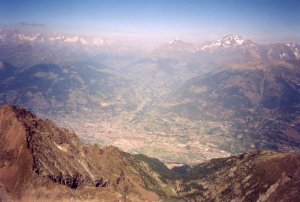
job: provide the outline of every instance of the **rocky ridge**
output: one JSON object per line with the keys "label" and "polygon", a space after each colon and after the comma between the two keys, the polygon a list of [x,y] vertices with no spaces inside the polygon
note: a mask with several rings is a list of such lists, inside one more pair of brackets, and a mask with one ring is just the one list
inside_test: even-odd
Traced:
{"label": "rocky ridge", "polygon": [[[159,198],[156,194],[149,190],[144,182],[137,163],[134,160],[132,156],[117,149],[111,146],[101,149],[95,145],[83,145],[72,131],[57,128],[51,121],[39,119],[36,116],[24,109],[19,109],[10,105],[6,105],[1,108],[1,151],[0,180],[4,186],[8,195],[12,195],[12,199],[23,199],[22,197],[32,195],[32,199],[41,200],[39,195],[47,196],[47,191],[41,190],[40,189],[48,188],[56,190],[49,199],[60,200],[64,192],[67,192],[66,199],[69,196],[84,200],[98,198],[101,196],[101,192],[105,192],[108,196],[112,195],[115,198],[121,198],[125,195],[132,193],[137,197],[137,201],[143,199],[153,200]],[[62,190],[56,189],[63,186]],[[102,191],[98,194],[99,189]],[[83,192],[88,194],[82,195]]]}

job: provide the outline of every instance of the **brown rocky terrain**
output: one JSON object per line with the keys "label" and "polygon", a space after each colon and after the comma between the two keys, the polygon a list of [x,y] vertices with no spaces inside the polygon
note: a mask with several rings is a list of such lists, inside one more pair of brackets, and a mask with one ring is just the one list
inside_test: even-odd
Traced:
{"label": "brown rocky terrain", "polygon": [[24,109],[19,109],[8,105],[1,107],[0,116],[0,143],[0,172],[1,190],[3,196],[16,200],[26,201],[37,200],[57,200],[66,199],[95,200],[100,198],[104,200],[116,199],[134,195],[134,200],[145,200],[152,201],[158,199],[158,195],[148,189],[145,184],[142,174],[132,156],[119,150],[114,147],[108,147],[101,149],[95,145],[88,146],[81,143],[75,134],[69,131],[57,128],[51,121],[40,119]]}
{"label": "brown rocky terrain", "polygon": [[5,105],[0,108],[0,201],[133,201],[263,201],[300,201],[300,157],[298,153],[287,152],[283,153],[267,151],[256,151],[227,158],[214,159],[207,162],[190,167],[184,164],[184,168],[180,169],[177,163],[177,169],[170,170],[159,160],[142,155],[131,155],[111,146],[100,148],[96,145],[86,145],[80,142],[78,138],[73,132],[56,127],[50,120],[44,120],[37,117],[25,109],[20,109],[10,105]]}
{"label": "brown rocky terrain", "polygon": [[227,158],[213,159],[206,163],[194,166],[189,172],[182,184],[182,186],[178,185],[178,191],[179,195],[184,197],[191,201],[255,201],[259,202],[266,201],[300,201],[300,157],[298,153],[279,153],[268,151],[257,151]]}

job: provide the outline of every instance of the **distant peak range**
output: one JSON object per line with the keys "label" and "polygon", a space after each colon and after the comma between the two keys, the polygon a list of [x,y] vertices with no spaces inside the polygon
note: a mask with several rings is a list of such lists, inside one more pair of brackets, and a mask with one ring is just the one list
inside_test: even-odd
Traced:
{"label": "distant peak range", "polygon": [[218,39],[214,42],[208,43],[201,47],[201,50],[203,50],[217,48],[229,48],[243,46],[248,46],[253,47],[257,45],[257,44],[250,40],[246,39],[245,39],[241,36],[229,34],[224,36],[223,37]]}
{"label": "distant peak range", "polygon": [[88,46],[99,46],[108,45],[112,43],[112,42],[113,41],[102,38],[103,37],[73,35],[60,33],[43,34],[41,33],[23,33],[15,29],[9,30],[11,29],[0,29],[0,43],[11,42],[19,42],[40,43],[47,43],[52,44],[50,43],[67,44],[74,44]]}
{"label": "distant peak range", "polygon": [[[226,59],[226,63],[228,63],[228,59],[233,59],[234,62],[239,61],[243,58],[243,61],[270,61],[275,60],[286,61],[291,60],[300,59],[300,44],[294,43],[285,43],[263,44],[255,42],[251,40],[238,35],[228,34],[214,41],[210,41],[200,44],[196,44],[190,43],[177,39],[177,38],[169,42],[162,45],[154,50],[155,55],[158,55],[162,57],[180,58],[190,56],[198,56],[202,54],[210,54],[215,58],[222,58]],[[219,55],[215,55],[216,52]],[[223,53],[220,56],[219,53]]]}
{"label": "distant peak range", "polygon": [[[48,34],[34,33],[28,34],[16,30],[0,29],[0,60],[14,65],[18,67],[30,66],[42,63],[58,63],[66,61],[73,61],[90,57],[94,60],[101,60],[100,62],[114,58],[114,60],[120,60],[120,55],[123,60],[140,58],[169,59],[180,62],[182,66],[188,65],[192,68],[200,67],[195,63],[202,64],[216,64],[220,65],[227,64],[238,64],[279,61],[287,62],[300,59],[300,44],[294,43],[285,43],[261,44],[237,35],[229,34],[222,37],[214,41],[200,44],[186,42],[177,38],[152,49],[142,48],[144,44],[140,43],[137,47],[131,41],[123,42],[115,40],[106,39],[96,36],[91,37],[85,36],[64,34],[62,33]],[[107,66],[113,66],[116,61],[106,63]]]}
{"label": "distant peak range", "polygon": [[177,38],[162,46],[165,47],[172,48],[178,51],[203,52],[220,50],[233,49],[238,49],[242,48],[253,52],[254,51],[268,55],[271,55],[275,53],[279,52],[279,59],[289,58],[293,57],[298,58],[300,57],[300,44],[296,43],[283,43],[265,44],[261,44],[245,38],[241,36],[232,34],[228,34],[214,41],[208,41],[203,43],[199,45],[186,42]]}
{"label": "distant peak range", "polygon": [[190,43],[184,41],[177,38],[175,38],[175,39],[171,41],[166,44],[162,45],[162,48],[166,48],[172,50],[180,50],[184,52],[194,52],[199,50],[199,47],[197,45]]}
{"label": "distant peak range", "polygon": [[[76,35],[61,33],[51,33],[45,34],[34,32],[36,33],[27,33],[20,31],[16,29],[0,29],[0,43],[15,42],[41,43],[47,43],[54,44],[52,43],[67,44],[75,44],[85,46],[97,46],[110,45],[116,43],[116,41],[111,39],[106,39],[102,37],[98,36],[92,36]],[[176,38],[172,40],[167,43],[162,45],[164,47],[182,48],[187,51],[203,51],[221,48],[249,47],[253,47],[262,46],[262,44],[257,43],[249,39],[245,39],[245,38],[239,35],[227,34],[214,41],[208,41],[201,44],[186,42],[183,40]],[[297,56],[300,56],[300,48],[298,43],[280,43],[281,45],[285,45],[297,52]],[[273,43],[269,45],[274,45]]]}
{"label": "distant peak range", "polygon": [[172,44],[182,43],[184,41],[182,41],[177,38],[176,38],[168,43],[171,45]]}

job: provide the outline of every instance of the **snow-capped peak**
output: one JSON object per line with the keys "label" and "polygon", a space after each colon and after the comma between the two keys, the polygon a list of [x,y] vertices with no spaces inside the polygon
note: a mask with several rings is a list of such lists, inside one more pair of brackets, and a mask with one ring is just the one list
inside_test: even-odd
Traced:
{"label": "snow-capped peak", "polygon": [[216,48],[230,48],[244,46],[254,46],[254,44],[252,41],[243,39],[241,36],[229,34],[228,35],[224,35],[223,37],[218,39],[214,42],[205,45],[200,49],[202,50]]}
{"label": "snow-capped peak", "polygon": [[234,35],[228,34],[230,35],[226,35],[222,38],[217,40],[219,41],[229,45],[230,44],[236,44],[241,45],[243,44],[245,40],[240,36]]}
{"label": "snow-capped peak", "polygon": [[71,43],[78,42],[79,41],[79,37],[77,36],[73,36],[75,37],[67,37],[64,41],[64,42]]}
{"label": "snow-capped peak", "polygon": [[182,41],[177,38],[175,38],[175,39],[169,42],[169,45],[175,44],[180,42]]}
{"label": "snow-capped peak", "polygon": [[102,46],[108,44],[112,43],[111,42],[98,37],[79,36],[73,35],[69,35],[61,33],[44,34],[36,33],[30,33],[32,34],[24,33],[20,32],[14,29],[15,30],[1,30],[0,33],[0,41],[12,42],[16,42],[23,41],[21,42],[40,43],[61,44],[71,45],[74,44],[80,44],[84,46]]}
{"label": "snow-capped peak", "polygon": [[34,41],[38,39],[39,36],[40,38],[40,34],[39,33],[36,33],[32,34],[28,34],[30,35],[22,34],[18,34],[18,38],[21,40],[30,41]]}
{"label": "snow-capped peak", "polygon": [[162,46],[165,49],[167,49],[171,51],[182,51],[193,52],[197,51],[197,46],[195,46],[195,45],[181,40],[177,38],[175,38],[175,39]]}
{"label": "snow-capped peak", "polygon": [[286,46],[288,46],[292,51],[296,57],[296,58],[300,58],[300,44],[294,43],[287,43]]}

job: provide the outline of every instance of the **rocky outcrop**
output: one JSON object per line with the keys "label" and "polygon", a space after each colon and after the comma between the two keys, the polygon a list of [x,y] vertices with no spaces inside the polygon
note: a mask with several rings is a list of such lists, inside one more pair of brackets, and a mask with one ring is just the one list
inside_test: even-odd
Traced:
{"label": "rocky outcrop", "polygon": [[[11,108],[15,113],[17,119],[24,125],[27,147],[31,152],[33,161],[32,166],[34,172],[39,175],[48,178],[57,183],[68,186],[73,189],[75,189],[79,186],[89,184],[99,187],[107,186],[110,182],[103,178],[98,168],[90,164],[87,158],[90,152],[89,148],[82,145],[74,133],[69,131],[57,128],[51,121],[47,120],[45,121],[38,118],[27,110],[14,107]],[[101,152],[99,149],[99,155]]]}
{"label": "rocky outcrop", "polygon": [[[48,120],[44,120],[37,117],[25,109],[20,109],[10,105],[6,105],[0,108],[0,125],[1,129],[0,136],[1,143],[0,154],[0,180],[8,192],[16,199],[21,199],[23,195],[28,195],[28,191],[35,196],[45,194],[35,190],[45,187],[57,185],[67,187],[62,190],[72,193],[72,197],[86,199],[80,193],[89,189],[89,195],[93,198],[99,197],[99,190],[115,195],[114,199],[126,195],[134,195],[136,200],[143,199],[157,199],[158,197],[154,192],[148,189],[139,172],[136,168],[138,165],[130,155],[116,148],[111,146],[101,149],[95,145],[84,145],[73,132],[56,127],[54,123]],[[60,195],[61,190],[58,190],[56,194],[51,194],[56,196]],[[75,197],[72,191],[72,189],[76,191]],[[149,194],[144,196],[143,192]]]}

